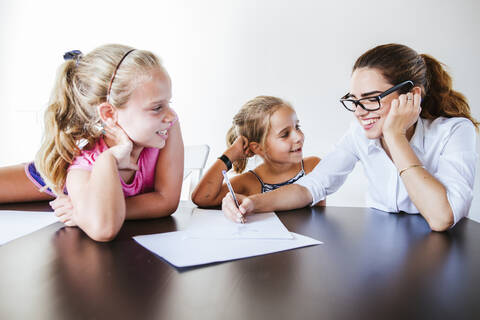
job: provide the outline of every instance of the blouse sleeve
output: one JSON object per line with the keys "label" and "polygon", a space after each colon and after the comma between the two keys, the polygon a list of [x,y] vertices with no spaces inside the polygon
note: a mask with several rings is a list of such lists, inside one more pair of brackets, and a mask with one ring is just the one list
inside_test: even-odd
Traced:
{"label": "blouse sleeve", "polygon": [[344,182],[350,172],[354,169],[355,165],[359,159],[355,151],[355,145],[354,141],[355,137],[354,126],[351,126],[350,130],[345,134],[335,147],[333,151],[323,158],[317,166],[308,174],[297,181],[296,184],[303,186],[308,189],[312,196],[313,200],[311,204],[313,206],[323,199],[328,195],[337,191]]}
{"label": "blouse sleeve", "polygon": [[454,225],[462,218],[468,214],[473,197],[473,191],[478,155],[476,151],[476,135],[475,128],[469,120],[465,120],[457,123],[453,126],[441,153],[436,172],[432,175],[443,184],[447,192],[447,197],[454,216]]}

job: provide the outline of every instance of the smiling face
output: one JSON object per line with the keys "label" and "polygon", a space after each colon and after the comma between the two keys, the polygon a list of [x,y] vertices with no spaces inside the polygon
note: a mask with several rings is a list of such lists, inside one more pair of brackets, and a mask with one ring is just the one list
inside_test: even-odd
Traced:
{"label": "smiling face", "polygon": [[299,121],[295,112],[290,106],[281,106],[278,110],[273,113],[270,118],[270,127],[265,142],[265,158],[270,161],[281,163],[299,163],[303,158],[303,154],[302,150],[304,141],[304,135],[299,126]]}
{"label": "smiling face", "polygon": [[[370,68],[359,68],[354,71],[351,78],[351,88],[349,97],[356,99],[377,96],[392,87],[393,85],[385,80],[379,70]],[[398,97],[398,93],[394,92],[381,99],[381,109],[374,111],[367,111],[359,106],[356,109],[354,113],[360,124],[363,128],[368,139],[376,139],[381,137],[383,132],[382,129],[386,118],[390,110],[391,102]]]}
{"label": "smiling face", "polygon": [[168,136],[168,130],[176,119],[176,115],[169,105],[171,97],[171,81],[166,71],[161,68],[154,68],[146,75],[145,80],[141,81],[133,91],[129,99],[123,108],[118,108],[118,123],[137,147],[145,147],[164,148]]}

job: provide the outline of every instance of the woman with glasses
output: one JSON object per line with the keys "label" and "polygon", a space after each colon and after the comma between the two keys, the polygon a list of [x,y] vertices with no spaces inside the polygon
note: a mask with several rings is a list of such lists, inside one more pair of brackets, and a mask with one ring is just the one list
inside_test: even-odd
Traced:
{"label": "woman with glasses", "polygon": [[441,231],[448,229],[468,214],[472,199],[476,160],[475,141],[479,123],[472,118],[466,98],[460,93],[453,90],[451,78],[438,61],[429,55],[419,54],[407,46],[396,44],[388,44],[373,48],[358,58],[353,68],[350,91],[340,99],[341,104],[357,119],[331,153],[326,156],[312,172],[292,185],[267,193],[246,197],[239,195],[240,208],[236,207],[229,193],[222,202],[222,210],[230,212],[227,216],[245,215],[256,212],[293,209],[316,204],[341,186],[357,162],[361,162],[368,180],[367,201],[368,206],[388,212],[420,213],[426,220],[432,230]]}

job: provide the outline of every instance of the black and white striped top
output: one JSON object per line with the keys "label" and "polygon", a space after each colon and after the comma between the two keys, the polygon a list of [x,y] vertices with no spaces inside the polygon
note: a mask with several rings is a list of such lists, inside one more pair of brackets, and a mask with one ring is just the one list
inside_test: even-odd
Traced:
{"label": "black and white striped top", "polygon": [[260,177],[252,170],[249,170],[249,172],[253,173],[257,179],[258,179],[261,184],[262,188],[261,192],[263,193],[274,190],[280,187],[291,184],[295,182],[305,175],[304,167],[304,163],[302,159],[301,165],[301,169],[297,174],[296,176],[284,182],[276,184],[272,184],[264,183]]}

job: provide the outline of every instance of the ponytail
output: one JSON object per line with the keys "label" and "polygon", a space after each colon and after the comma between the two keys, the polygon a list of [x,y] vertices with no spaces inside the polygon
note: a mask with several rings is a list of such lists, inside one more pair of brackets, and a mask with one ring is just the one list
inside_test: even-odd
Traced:
{"label": "ponytail", "polygon": [[[35,166],[41,174],[47,186],[51,188],[56,195],[62,195],[67,173],[67,170],[69,166],[80,151],[77,145],[77,137],[84,135],[85,128],[79,126],[81,114],[75,106],[79,103],[75,100],[74,85],[72,81],[76,66],[76,62],[72,60],[68,60],[60,67],[50,101],[44,116],[45,129],[41,147],[36,156],[35,161]],[[98,137],[99,133],[87,135],[91,137]],[[95,141],[91,138],[89,142]]]}
{"label": "ponytail", "polygon": [[426,54],[421,54],[426,66],[426,80],[425,91],[426,93],[422,101],[422,106],[421,117],[427,119],[434,119],[438,117],[463,117],[469,119],[475,126],[478,131],[479,122],[472,117],[467,100],[464,95],[457,91],[453,90],[452,85],[452,80],[449,74],[445,71],[444,67],[441,63],[431,56]]}

